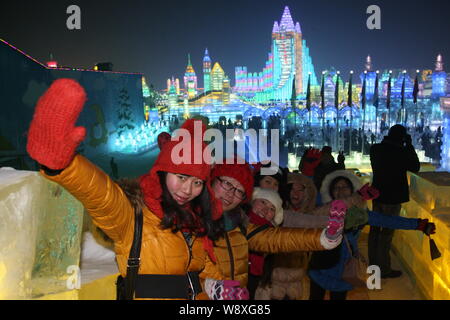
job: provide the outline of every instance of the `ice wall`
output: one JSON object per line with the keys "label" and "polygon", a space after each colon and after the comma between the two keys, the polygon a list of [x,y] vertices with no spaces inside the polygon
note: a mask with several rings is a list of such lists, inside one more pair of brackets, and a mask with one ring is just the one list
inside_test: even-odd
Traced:
{"label": "ice wall", "polygon": [[20,171],[8,168],[0,168],[0,300],[7,299],[22,299],[31,297],[31,288],[30,283],[34,259],[39,210],[39,199],[43,197],[43,182],[37,175],[37,173]]}
{"label": "ice wall", "polygon": [[66,272],[69,265],[78,267],[80,254],[80,242],[83,214],[83,206],[66,191],[58,185],[45,179],[36,172],[18,171],[8,168],[0,168],[0,299],[26,299],[35,298],[46,294],[55,293],[67,290],[67,280],[72,274]]}
{"label": "ice wall", "polygon": [[397,230],[394,235],[393,244],[410,273],[414,276],[416,283],[426,298],[448,300],[450,299],[450,182],[450,173],[446,172],[421,172],[416,174],[412,173],[408,173],[410,180],[410,202],[403,204],[402,215],[411,218],[417,218],[428,219],[436,224],[436,233],[432,237],[441,253],[441,257],[432,261],[431,259],[429,239],[421,232],[414,232],[401,230]]}

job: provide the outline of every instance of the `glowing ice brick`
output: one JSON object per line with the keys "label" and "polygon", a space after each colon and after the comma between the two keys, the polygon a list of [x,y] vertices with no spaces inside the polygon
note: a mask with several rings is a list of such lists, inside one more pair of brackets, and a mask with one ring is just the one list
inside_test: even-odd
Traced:
{"label": "glowing ice brick", "polygon": [[419,173],[410,175],[410,197],[417,201],[421,206],[430,211],[436,208],[446,207],[450,207],[450,172],[420,172]]}
{"label": "glowing ice brick", "polygon": [[[46,180],[43,178],[46,182],[45,187],[45,198],[41,199],[44,210],[40,212],[39,219],[38,232],[36,242],[36,253],[32,276],[33,296],[56,293],[69,289],[79,288],[79,283],[72,283],[75,287],[68,288],[68,277],[78,277],[78,268],[80,257],[80,249],[83,215],[83,205],[63,188],[57,184]],[[68,271],[69,266],[72,271]]]}
{"label": "glowing ice brick", "polygon": [[43,197],[43,181],[39,178],[37,173],[20,171],[17,171],[11,168],[0,168],[0,300],[7,299],[26,299],[31,297],[30,281],[33,267],[36,243],[38,218],[40,209],[38,205],[39,199]]}
{"label": "glowing ice brick", "polygon": [[450,174],[447,172],[421,172],[418,174],[410,174],[411,187],[410,197],[410,201],[403,205],[402,216],[428,219],[436,224],[436,233],[432,237],[441,253],[441,257],[431,261],[430,245],[429,238],[422,233],[416,231],[396,231],[393,242],[395,247],[408,267],[425,296],[429,299],[447,299],[450,295],[449,251],[450,245],[450,199],[448,195],[450,194]]}
{"label": "glowing ice brick", "polygon": [[0,231],[0,299],[27,299],[39,297],[48,294],[58,293],[69,289],[67,285],[67,279],[72,275],[66,272],[69,265],[78,267],[80,254],[80,239],[82,226],[83,208],[79,202],[60,186],[47,180],[35,172],[19,171],[3,167],[0,171],[0,212],[1,216]]}

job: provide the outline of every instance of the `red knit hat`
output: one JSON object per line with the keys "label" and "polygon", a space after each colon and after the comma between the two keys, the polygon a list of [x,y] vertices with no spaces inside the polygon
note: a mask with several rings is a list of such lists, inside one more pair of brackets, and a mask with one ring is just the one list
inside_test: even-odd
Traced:
{"label": "red knit hat", "polygon": [[244,187],[246,194],[246,198],[244,202],[247,202],[251,200],[253,192],[254,182],[253,173],[248,163],[240,164],[237,161],[237,159],[233,159],[233,164],[227,164],[227,162],[231,162],[231,160],[226,161],[222,164],[216,164],[213,169],[211,173],[211,181],[218,177],[225,176],[233,178],[237,180]]}
{"label": "red knit hat", "polygon": [[[206,129],[205,125],[199,120],[194,120],[190,119],[185,122],[181,128],[188,131],[178,132],[177,136],[171,139],[163,138],[157,140],[161,150],[150,172],[140,178],[140,185],[143,192],[145,201],[147,205],[154,213],[162,218],[163,213],[158,207],[162,194],[162,190],[159,179],[158,172],[166,172],[178,174],[182,174],[196,177],[204,181],[211,198],[212,216],[214,220],[219,219],[221,215],[221,205],[216,201],[212,190],[210,181],[211,163],[210,155],[207,151],[205,157],[203,152],[207,146],[203,141],[203,135]],[[186,143],[186,149],[181,148]],[[186,156],[182,153],[187,150]],[[188,133],[191,136],[183,136]],[[181,161],[188,160],[185,162]],[[173,163],[178,162],[182,163]]]}

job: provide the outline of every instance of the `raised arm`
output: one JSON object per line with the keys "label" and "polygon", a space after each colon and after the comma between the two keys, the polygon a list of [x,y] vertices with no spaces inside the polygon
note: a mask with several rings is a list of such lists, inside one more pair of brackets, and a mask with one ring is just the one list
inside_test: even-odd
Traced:
{"label": "raised arm", "polygon": [[252,231],[258,228],[254,225],[249,225],[248,234],[255,234],[248,239],[249,250],[267,253],[277,253],[303,251],[317,251],[335,248],[341,242],[345,216],[347,208],[344,202],[335,199],[331,204],[327,225],[325,229],[311,229],[289,228],[280,227],[274,228],[267,228],[262,231],[255,233]]}
{"label": "raised arm", "polygon": [[[249,250],[266,253],[277,253],[303,251],[318,251],[325,250],[325,248],[321,243],[321,236],[324,230],[322,229],[310,229],[288,228],[279,227],[275,228],[268,228],[258,233],[248,240]],[[254,229],[253,225],[249,225],[249,233]]]}
{"label": "raised arm", "polygon": [[283,222],[282,227],[293,228],[325,228],[328,222],[328,218],[329,210],[327,215],[322,215],[322,216],[310,214],[305,214],[292,211],[288,210],[284,210],[284,218]]}
{"label": "raised arm", "polygon": [[41,170],[41,174],[48,179],[61,185],[70,193],[82,203],[92,218],[94,223],[99,227],[116,243],[122,241],[128,229],[133,227],[134,215],[134,211],[128,199],[122,190],[110,177],[97,167],[82,156],[77,155],[66,169],[59,174],[54,176],[47,175],[44,170]]}
{"label": "raised arm", "polygon": [[396,216],[390,216],[373,211],[369,211],[368,219],[368,224],[372,226],[389,228],[392,229],[415,230],[417,230],[419,223],[419,219],[411,218],[407,218]]}
{"label": "raised arm", "polygon": [[86,94],[83,88],[75,81],[71,79],[57,79],[39,99],[28,133],[27,150],[30,156],[40,164],[42,168],[41,173],[47,178],[60,184],[81,201],[93,218],[95,224],[99,226],[102,230],[116,242],[121,241],[125,230],[130,225],[133,218],[133,211],[128,200],[119,187],[104,173],[94,165],[80,156],[75,156],[75,151],[80,142],[84,139],[86,132],[85,127],[74,127],[86,100]]}
{"label": "raised arm", "polygon": [[412,144],[412,140],[410,135],[407,135],[406,140],[406,145],[404,149],[406,161],[405,160],[406,170],[417,173],[420,169],[420,162],[418,158],[417,154]]}

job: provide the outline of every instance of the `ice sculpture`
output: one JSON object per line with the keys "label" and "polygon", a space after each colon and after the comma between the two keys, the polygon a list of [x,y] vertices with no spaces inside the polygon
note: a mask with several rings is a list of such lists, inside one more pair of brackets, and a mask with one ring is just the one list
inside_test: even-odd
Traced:
{"label": "ice sculpture", "polygon": [[428,299],[437,299],[450,300],[450,196],[450,173],[446,172],[421,172],[416,174],[412,173],[408,173],[410,180],[410,201],[403,204],[402,215],[412,218],[417,218],[428,219],[436,224],[436,233],[432,237],[442,255],[439,259],[431,260],[430,245],[428,238],[420,232],[413,232],[397,230],[394,235],[393,243],[402,261],[409,271],[415,277],[415,282],[423,294]]}
{"label": "ice sculpture", "polygon": [[80,255],[80,242],[83,214],[83,206],[64,189],[58,185],[45,179],[36,172],[24,171],[19,171],[9,168],[0,168],[0,299],[29,299],[68,290],[66,281],[70,275],[67,271],[68,266],[74,266],[78,267]]}

